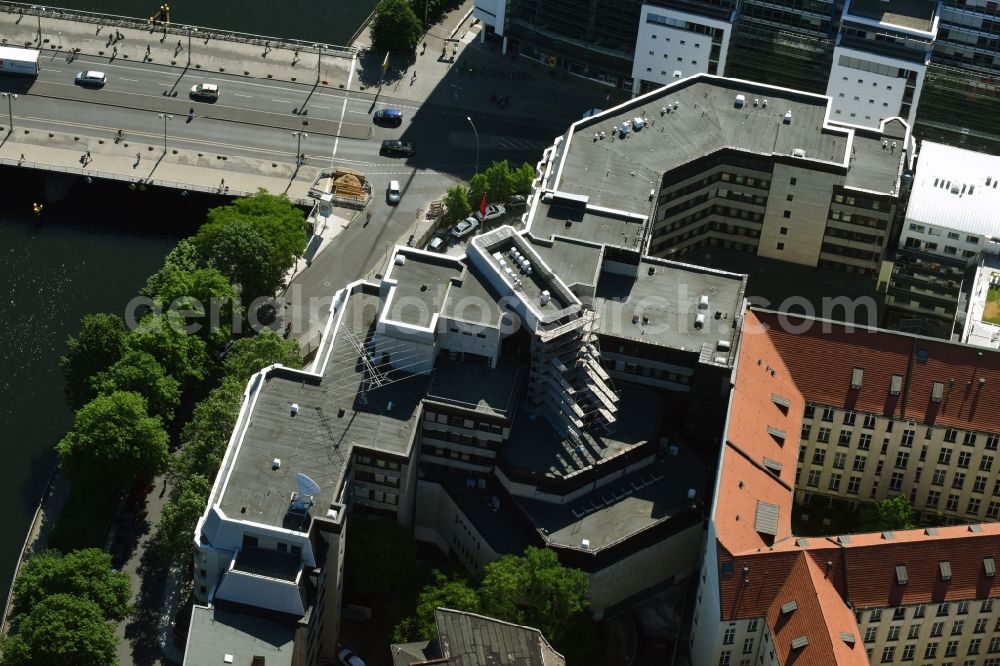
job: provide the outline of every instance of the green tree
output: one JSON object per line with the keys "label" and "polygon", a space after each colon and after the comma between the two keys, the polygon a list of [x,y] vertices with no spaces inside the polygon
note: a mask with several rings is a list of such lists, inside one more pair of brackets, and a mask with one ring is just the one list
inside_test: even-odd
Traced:
{"label": "green tree", "polygon": [[414,540],[405,528],[395,521],[383,520],[355,520],[349,526],[350,535],[345,555],[345,568],[355,590],[364,597],[389,594],[401,587],[416,574],[416,553]]}
{"label": "green tree", "polygon": [[874,532],[910,529],[915,527],[915,513],[913,508],[905,497],[901,495],[897,495],[869,504],[864,505],[859,512],[859,530],[865,532]]}
{"label": "green tree", "polygon": [[[475,174],[470,181],[468,192],[468,200],[471,210],[476,211],[480,209],[483,194],[487,191],[488,185],[486,176],[483,174]],[[490,199],[488,194],[487,199]]]}
{"label": "green tree", "polygon": [[469,202],[469,197],[465,188],[460,184],[456,184],[448,189],[444,197],[443,201],[446,207],[445,221],[449,223],[455,222],[466,217],[471,213],[472,209]]}
{"label": "green tree", "polygon": [[140,394],[146,399],[150,415],[159,417],[165,422],[169,422],[173,419],[174,411],[180,402],[181,395],[180,382],[166,374],[163,368],[151,354],[140,350],[128,350],[118,361],[107,370],[99,373],[92,378],[92,387],[97,395],[108,395],[117,391],[128,391]]}
{"label": "green tree", "polygon": [[508,555],[487,565],[480,590],[484,614],[503,620],[538,628],[553,642],[559,642],[571,619],[588,608],[589,603],[585,597],[588,585],[586,575],[577,569],[563,567],[553,550],[528,547],[523,557]]}
{"label": "green tree", "polygon": [[89,548],[62,554],[57,551],[45,551],[30,558],[20,570],[13,586],[14,601],[13,612],[21,617],[47,597],[63,593],[85,599],[97,605],[105,619],[120,622],[131,613],[130,599],[132,592],[128,573],[112,570],[112,557],[101,549]]}
{"label": "green tree", "polygon": [[487,182],[487,198],[488,202],[497,202],[501,203],[506,201],[512,193],[512,180],[508,162],[505,160],[494,162],[487,169],[484,174]]}
{"label": "green tree", "polygon": [[511,171],[510,176],[510,183],[513,194],[527,195],[530,191],[531,187],[536,175],[534,167],[530,164],[526,162],[519,167]]}
{"label": "green tree", "polygon": [[197,337],[189,335],[184,331],[185,321],[176,311],[146,316],[126,340],[126,349],[145,352],[153,356],[164,369],[167,374],[180,382],[182,386],[189,386],[205,378],[210,361],[204,341]]}
{"label": "green tree", "polygon": [[434,581],[423,588],[418,597],[414,617],[406,618],[396,625],[393,635],[393,642],[408,642],[420,640],[432,640],[436,635],[435,610],[440,607],[463,611],[478,613],[481,607],[480,596],[463,578],[450,579],[436,569],[433,573]]}
{"label": "green tree", "polygon": [[403,51],[412,52],[420,40],[424,33],[423,25],[408,2],[404,0],[382,0],[375,9],[371,25],[371,32],[373,49],[383,51]]}
{"label": "green tree", "polygon": [[169,501],[164,505],[156,537],[164,553],[175,560],[191,553],[193,546],[193,535],[199,518],[204,512],[213,483],[207,478],[199,474],[195,474],[189,477],[179,480],[172,490]]}
{"label": "green tree", "polygon": [[206,264],[217,268],[233,282],[241,285],[244,303],[248,303],[257,297],[272,296],[282,281],[285,273],[303,252],[306,246],[305,219],[303,212],[294,206],[285,195],[272,195],[260,189],[256,195],[236,199],[231,204],[211,209],[208,213],[206,222],[192,239]]}
{"label": "green tree", "polygon": [[95,374],[106,369],[113,364],[121,357],[128,332],[122,318],[112,314],[101,313],[84,316],[81,321],[81,328],[78,337],[68,337],[67,342],[68,353],[59,359],[59,363],[65,379],[64,389],[67,401],[72,408],[77,409],[94,397],[94,393],[90,381]]}
{"label": "green tree", "polygon": [[182,445],[179,455],[172,460],[171,476],[177,482],[196,473],[211,479],[215,477],[220,465],[238,416],[243,392],[245,388],[245,381],[231,378],[227,378],[196,406],[190,419],[184,427],[181,437]]}
{"label": "green tree", "polygon": [[151,477],[165,469],[169,460],[168,437],[159,418],[148,416],[145,399],[135,392],[116,392],[109,395],[97,397],[77,411],[73,428],[57,445],[61,466],[73,482],[113,484],[118,488],[140,477]]}
{"label": "green tree", "polygon": [[140,294],[154,300],[160,291],[163,281],[171,274],[176,271],[193,272],[202,267],[202,255],[192,238],[184,238],[165,256],[163,267],[148,278],[144,287],[140,290]]}
{"label": "green tree", "polygon": [[119,663],[116,652],[118,640],[112,627],[102,615],[101,610],[96,604],[86,599],[63,593],[42,598],[27,614],[19,617],[16,633],[4,644],[3,665],[11,666],[115,666]]}
{"label": "green tree", "polygon": [[160,286],[155,299],[161,309],[171,308],[181,314],[188,329],[213,346],[219,346],[231,337],[234,327],[240,323],[242,312],[236,290],[227,277],[215,268],[203,268],[194,270],[168,269],[161,270]]}
{"label": "green tree", "polygon": [[293,368],[301,368],[302,362],[298,341],[291,339],[287,340],[270,329],[263,329],[255,335],[237,340],[233,345],[223,362],[223,366],[227,377],[233,377],[245,383],[254,374],[263,368],[276,363]]}

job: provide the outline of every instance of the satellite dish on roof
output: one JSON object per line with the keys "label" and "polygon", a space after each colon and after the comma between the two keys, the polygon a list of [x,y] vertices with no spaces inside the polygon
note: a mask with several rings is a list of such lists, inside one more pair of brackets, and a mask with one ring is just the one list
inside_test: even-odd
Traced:
{"label": "satellite dish on roof", "polygon": [[296,476],[297,477],[298,491],[300,495],[315,495],[321,493],[321,487],[307,475],[298,472]]}

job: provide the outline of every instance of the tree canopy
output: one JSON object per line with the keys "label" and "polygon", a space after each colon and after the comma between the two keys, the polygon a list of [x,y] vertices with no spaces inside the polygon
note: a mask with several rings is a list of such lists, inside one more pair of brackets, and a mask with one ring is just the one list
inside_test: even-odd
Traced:
{"label": "tree canopy", "polygon": [[485,614],[510,622],[536,627],[551,641],[559,642],[571,618],[585,611],[589,604],[586,598],[588,584],[586,576],[581,570],[563,567],[552,550],[528,547],[523,557],[508,555],[486,565],[480,591]]}
{"label": "tree canopy", "polygon": [[164,369],[151,354],[141,350],[129,349],[117,362],[104,372],[100,372],[92,378],[92,386],[96,394],[108,395],[117,391],[129,391],[140,394],[146,399],[149,415],[160,417],[165,422],[169,422],[173,419],[174,411],[180,402],[181,394],[180,382],[165,373]]}
{"label": "tree canopy", "polygon": [[374,50],[389,51],[413,51],[424,33],[423,23],[406,0],[382,0],[376,7],[371,25],[371,33]]}
{"label": "tree canopy", "polygon": [[177,312],[166,312],[145,317],[127,339],[125,345],[127,349],[146,352],[154,357],[168,375],[180,382],[182,386],[188,386],[205,378],[209,364],[209,358],[204,340],[184,332],[185,321]]}
{"label": "tree canopy", "polygon": [[64,593],[85,599],[97,605],[105,619],[122,622],[130,613],[131,584],[127,573],[112,570],[112,556],[100,549],[91,548],[72,551],[64,555],[56,551],[45,551],[30,558],[20,570],[14,584],[14,613],[19,616],[26,614],[46,597]]}
{"label": "tree canopy", "polygon": [[181,436],[182,445],[179,455],[172,460],[171,475],[174,479],[182,479],[194,474],[200,474],[208,478],[214,478],[223,457],[238,416],[242,394],[245,388],[245,381],[234,379],[226,379],[195,407],[191,418],[183,428]]}
{"label": "tree canopy", "polygon": [[536,174],[534,167],[530,164],[526,162],[519,167],[510,171],[510,186],[514,194],[526,195],[529,193]]}
{"label": "tree canopy", "polygon": [[191,238],[184,238],[166,255],[162,268],[148,278],[144,287],[140,290],[140,294],[154,300],[160,292],[163,281],[174,271],[193,272],[203,267],[201,252]]}
{"label": "tree canopy", "polygon": [[901,495],[897,495],[869,504],[864,505],[859,512],[859,530],[866,532],[889,531],[915,528],[915,513],[913,508],[905,497]]}
{"label": "tree canopy", "polygon": [[221,345],[232,336],[234,328],[240,324],[242,313],[237,292],[227,277],[215,268],[202,268],[194,270],[166,269],[160,271],[161,277],[158,291],[155,298],[160,309],[176,309],[190,330],[213,346]]}
{"label": "tree canopy", "polygon": [[460,184],[456,184],[448,189],[444,197],[443,201],[446,207],[445,222],[455,222],[468,216],[472,210],[466,188]]}
{"label": "tree canopy", "polygon": [[193,535],[199,518],[204,512],[213,483],[207,478],[199,474],[195,474],[178,481],[171,491],[170,500],[164,505],[157,533],[157,540],[165,553],[175,559],[190,553],[193,547]]}
{"label": "tree canopy", "polygon": [[512,180],[508,162],[505,160],[497,162],[493,162],[486,170],[484,174],[487,182],[487,200],[490,202],[502,203],[506,201],[512,193]]}
{"label": "tree canopy", "polygon": [[73,482],[116,483],[119,487],[140,477],[151,477],[165,469],[169,458],[168,437],[159,418],[148,416],[145,398],[136,393],[119,391],[97,397],[77,411],[73,428],[57,445],[61,465]]}
{"label": "tree canopy", "polygon": [[128,332],[123,319],[115,315],[104,313],[86,315],[82,318],[80,331],[77,337],[68,337],[67,342],[67,354],[58,360],[65,379],[64,389],[67,401],[72,408],[77,409],[95,396],[90,380],[98,372],[105,370],[121,357]]}
{"label": "tree canopy", "polygon": [[224,360],[223,365],[226,375],[245,382],[255,373],[263,368],[276,363],[292,368],[300,368],[302,364],[299,343],[293,339],[285,339],[272,330],[264,328],[255,335],[239,339],[235,342]]}
{"label": "tree canopy", "polygon": [[261,190],[255,195],[234,200],[231,204],[211,209],[208,213],[206,222],[192,239],[206,264],[217,268],[233,282],[241,285],[244,304],[263,296],[271,296],[282,283],[285,273],[303,252],[306,246],[305,219],[303,212],[293,206],[285,195],[273,195]]}
{"label": "tree canopy", "polygon": [[350,577],[355,591],[364,596],[385,595],[402,586],[406,580],[415,574],[416,554],[414,540],[403,526],[394,521],[382,520],[355,520],[349,526],[350,533],[345,555],[345,569]]}
{"label": "tree canopy", "polygon": [[[468,191],[468,200],[471,210],[479,210],[483,194],[487,192],[488,186],[487,178],[484,174],[476,173],[470,181]],[[489,200],[489,194],[487,194],[487,200]]]}
{"label": "tree canopy", "polygon": [[395,627],[392,639],[393,643],[403,643],[421,640],[432,640],[436,635],[435,610],[440,607],[476,613],[480,611],[481,604],[478,592],[465,580],[460,578],[450,579],[439,571],[435,570],[432,574],[435,580],[423,588],[418,597],[415,614],[403,620]]}
{"label": "tree canopy", "polygon": [[87,599],[63,593],[59,593],[40,599],[27,614],[19,616],[16,631],[4,645],[3,664],[8,666],[117,666],[117,638],[112,627],[103,616],[99,607]]}

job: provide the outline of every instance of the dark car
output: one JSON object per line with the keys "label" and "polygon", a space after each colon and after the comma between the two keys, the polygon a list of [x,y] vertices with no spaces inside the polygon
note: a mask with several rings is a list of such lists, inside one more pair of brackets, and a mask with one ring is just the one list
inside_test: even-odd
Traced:
{"label": "dark car", "polygon": [[415,149],[412,143],[396,140],[384,140],[381,145],[380,154],[390,156],[397,156],[412,157],[415,153]]}
{"label": "dark car", "polygon": [[388,108],[376,111],[372,119],[376,124],[394,127],[400,126],[402,121],[403,115],[399,109]]}

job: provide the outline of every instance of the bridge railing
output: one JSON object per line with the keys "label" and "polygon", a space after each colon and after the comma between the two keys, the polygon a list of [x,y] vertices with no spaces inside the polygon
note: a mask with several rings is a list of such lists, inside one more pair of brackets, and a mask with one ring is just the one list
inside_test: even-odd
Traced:
{"label": "bridge railing", "polygon": [[[153,187],[174,189],[182,192],[186,191],[237,197],[251,196],[257,193],[257,189],[249,190],[243,190],[220,185],[203,185],[173,181],[152,177],[142,177],[114,172],[110,172],[38,162],[5,158],[0,158],[0,165],[72,174],[92,179],[98,179],[128,183],[131,189],[142,189]],[[308,197],[289,197],[291,202],[300,206],[311,206],[315,205],[315,200]]]}
{"label": "bridge railing", "polygon": [[292,50],[301,53],[319,53],[339,57],[353,58],[357,51],[355,47],[324,44],[307,41],[279,38],[191,25],[158,22],[154,24],[146,19],[93,12],[41,6],[14,2],[0,2],[0,12],[27,17],[34,17],[40,14],[42,18],[59,19],[106,26],[150,31],[170,34],[186,38],[190,31],[193,38],[252,44],[264,48]]}

